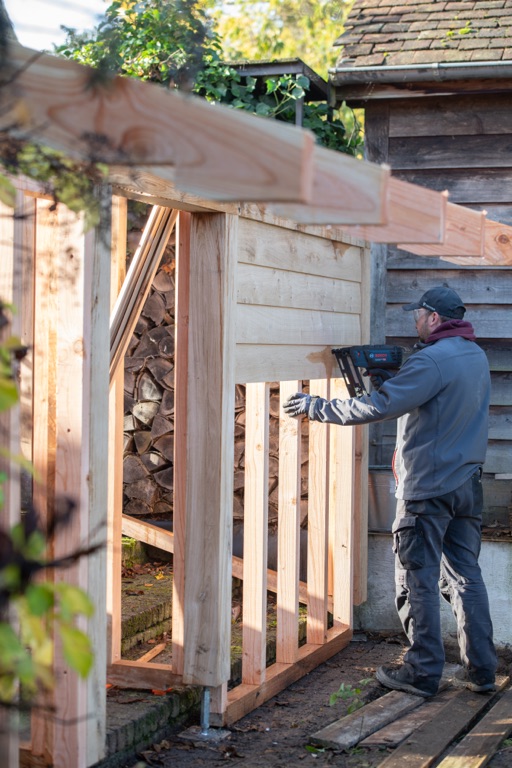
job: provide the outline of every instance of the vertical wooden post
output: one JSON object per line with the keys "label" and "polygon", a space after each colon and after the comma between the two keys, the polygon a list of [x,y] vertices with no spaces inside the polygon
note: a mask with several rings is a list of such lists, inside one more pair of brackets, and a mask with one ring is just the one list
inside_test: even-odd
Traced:
{"label": "vertical wooden post", "polygon": [[[326,638],[327,626],[327,584],[328,548],[329,448],[330,426],[317,422],[309,422],[309,469],[308,492],[308,556],[307,577],[308,599],[307,632],[307,642],[313,644],[323,644]],[[309,391],[327,399],[329,389],[327,380],[311,380]]]}
{"label": "vertical wooden post", "polygon": [[280,389],[279,473],[278,528],[278,569],[276,662],[291,663],[296,662],[298,647],[298,608],[299,586],[300,528],[301,462],[301,420],[284,416],[283,405],[290,395],[300,390],[301,382],[297,381],[281,382]]}
{"label": "vertical wooden post", "polygon": [[[20,301],[22,297],[22,261],[17,261],[14,244],[14,210],[0,202],[0,248],[2,255],[0,261],[0,301],[16,305],[17,313],[13,314],[10,325],[0,331],[0,341],[4,341],[10,335],[21,335],[19,320],[21,310]],[[2,531],[8,531],[20,518],[20,478],[19,467],[6,456],[0,455],[0,472],[5,472],[7,478],[2,484],[3,504],[0,508],[0,520]],[[0,751],[2,758],[10,768],[17,768],[19,760],[18,717],[0,705]],[[19,453],[19,403],[0,415],[0,443],[13,457]]]}
{"label": "vertical wooden post", "polygon": [[174,463],[173,533],[174,537],[173,569],[172,630],[172,655],[173,671],[178,674],[183,674],[184,658],[185,568],[186,496],[187,460],[187,434],[189,355],[190,260],[191,213],[180,211],[177,224],[175,322],[175,422]]}
{"label": "vertical wooden post", "polygon": [[184,683],[215,687],[227,682],[230,672],[231,584],[233,477],[234,450],[235,340],[237,217],[225,214],[192,214],[190,248],[190,291],[189,314],[187,429],[186,541],[185,545],[184,662],[183,679]]}
{"label": "vertical wooden post", "polygon": [[[108,659],[110,663],[117,661],[121,658],[121,577],[122,555],[121,543],[122,538],[123,478],[123,427],[124,405],[124,367],[121,363],[117,369],[110,383],[109,412],[109,461],[108,484],[107,589],[107,614],[109,646]],[[110,307],[112,311],[122,286],[126,273],[127,231],[127,198],[114,196],[112,200],[112,231]]]}
{"label": "vertical wooden post", "polygon": [[[32,449],[35,474],[36,478],[33,489],[33,502],[44,530],[52,520],[54,506],[56,427],[56,324],[57,320],[56,289],[57,256],[59,245],[58,211],[51,209],[52,201],[39,197],[36,202],[34,257],[33,378],[33,412],[34,416]],[[36,708],[31,717],[31,752],[34,759],[52,760],[54,736],[53,720]],[[54,692],[38,703],[43,707],[54,707]],[[47,555],[51,560],[54,556],[52,540],[47,541]]]}
{"label": "vertical wooden post", "polygon": [[243,648],[242,683],[261,685],[265,678],[266,654],[267,585],[268,511],[269,409],[269,385],[264,383],[246,385],[246,430],[245,453],[244,519],[243,590]]}
{"label": "vertical wooden post", "polygon": [[[42,367],[41,350],[35,350],[43,375],[44,396],[49,402],[38,430],[40,438],[35,454],[48,479],[47,488],[40,491],[40,501],[47,489],[46,507],[51,515],[53,502],[66,496],[75,500],[77,506],[71,524],[59,529],[53,543],[53,555],[57,557],[67,555],[81,547],[106,541],[105,501],[107,497],[109,352],[108,346],[110,262],[110,223],[106,222],[104,228],[83,234],[83,221],[60,206],[57,213],[57,239],[48,250],[46,275],[38,273],[39,286],[44,303],[36,308],[42,315],[46,312],[54,325],[44,326],[46,340],[36,323],[37,332],[48,355],[47,368]],[[82,625],[90,636],[95,653],[94,667],[88,679],[84,682],[66,667],[58,653],[55,667],[54,718],[48,718],[44,728],[35,726],[33,753],[45,756],[57,768],[86,768],[104,757],[106,717],[106,547],[93,555],[82,559],[70,569],[55,571],[54,580],[75,584],[86,591],[94,603],[95,613],[92,619]],[[110,200],[110,194],[105,193],[108,200],[102,199],[103,221]]]}
{"label": "vertical wooden post", "polygon": [[[353,564],[354,465],[354,427],[334,427],[331,431],[330,458],[330,470],[329,529],[329,555],[332,565],[333,625],[352,625]],[[331,384],[331,398],[347,398],[346,386],[341,379],[332,379]]]}

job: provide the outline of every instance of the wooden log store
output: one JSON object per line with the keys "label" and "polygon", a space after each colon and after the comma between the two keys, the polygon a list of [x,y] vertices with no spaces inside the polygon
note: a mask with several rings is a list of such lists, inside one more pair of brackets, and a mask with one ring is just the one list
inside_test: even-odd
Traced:
{"label": "wooden log store", "polygon": [[[447,201],[446,195],[390,178],[389,169],[315,147],[308,132],[223,109],[146,84],[121,78],[86,89],[91,74],[86,68],[12,45],[11,61],[17,75],[10,113],[2,114],[2,128],[58,148],[79,159],[101,161],[109,166],[109,178],[101,190],[102,222],[85,233],[82,220],[51,201],[31,182],[18,182],[16,211],[3,209],[1,293],[18,306],[19,333],[33,349],[32,370],[21,377],[21,411],[29,409],[33,427],[23,430],[24,445],[38,472],[33,497],[44,520],[50,517],[55,499],[64,494],[77,500],[76,521],[50,543],[55,556],[94,542],[106,544],[95,555],[54,576],[85,588],[97,608],[87,627],[97,655],[90,678],[82,682],[56,657],[53,718],[32,716],[30,743],[21,746],[21,764],[89,768],[105,756],[106,681],[129,687],[202,686],[210,691],[212,725],[230,724],[344,647],[352,637],[352,603],[364,601],[366,583],[367,429],[337,429],[311,424],[306,440],[299,423],[283,416],[279,424],[278,570],[267,568],[267,535],[270,383],[279,383],[280,401],[305,385],[326,396],[346,396],[331,348],[369,342],[369,241],[382,235],[398,242],[432,244],[438,252],[448,238],[468,236],[468,220],[474,229],[472,256],[492,265],[512,263],[509,228]],[[174,227],[177,241],[175,371],[174,517],[172,534],[122,517],[122,360],[161,255]],[[173,552],[172,664],[122,660],[120,650],[121,530]],[[246,384],[244,553],[241,561],[232,557],[234,406],[236,384]],[[228,692],[230,669],[231,574],[243,578],[243,682]],[[144,199],[154,207],[126,276],[126,198]],[[299,527],[301,463],[305,455],[309,458],[307,584],[299,580]],[[265,667],[267,590],[277,594],[276,663]],[[298,647],[298,603],[307,608],[307,642]],[[17,495],[14,489],[4,512],[6,522],[15,518]],[[11,425],[11,442],[17,444],[16,423]]]}

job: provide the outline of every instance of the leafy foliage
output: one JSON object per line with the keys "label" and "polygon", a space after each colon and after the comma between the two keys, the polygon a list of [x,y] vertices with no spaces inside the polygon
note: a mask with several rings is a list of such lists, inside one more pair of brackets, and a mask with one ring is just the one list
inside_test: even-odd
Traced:
{"label": "leafy foliage", "polygon": [[338,690],[330,695],[329,700],[329,705],[334,706],[338,700],[348,701],[347,713],[351,713],[364,706],[364,702],[360,698],[364,686],[371,682],[371,678],[360,680],[356,687],[349,684],[341,683]]}
{"label": "leafy foliage", "polygon": [[[59,54],[98,69],[100,76],[119,73],[171,87],[190,90],[212,102],[291,123],[295,123],[295,105],[305,94],[309,86],[309,80],[302,75],[285,75],[266,78],[262,88],[256,78],[242,75],[226,61],[219,33],[213,27],[212,19],[219,20],[215,7],[208,16],[207,7],[216,5],[209,0],[183,2],[179,0],[115,0],[106,10],[105,19],[93,32],[78,34],[69,28],[66,42],[56,49]],[[357,120],[349,137],[339,112],[333,113],[326,103],[305,103],[303,125],[313,131],[319,143],[330,148],[353,153],[357,152],[362,141]],[[339,33],[339,22],[334,11],[341,3],[329,2],[333,28],[327,33],[324,26],[326,3],[306,2],[307,7],[300,10],[308,15],[307,28],[335,36]],[[286,25],[298,10],[296,1],[279,4]],[[244,58],[251,58],[251,49],[247,50],[242,39],[239,50],[244,50]],[[239,3],[240,9],[250,6],[265,6],[269,3]],[[279,44],[271,55],[279,54]],[[254,58],[261,58],[261,51],[257,51]],[[302,54],[297,47],[294,55]]]}
{"label": "leafy foliage", "polygon": [[341,33],[344,21],[354,1],[352,0],[227,0],[221,3],[216,3],[211,13],[216,20],[219,34],[223,41],[225,55],[232,60],[241,59],[267,60],[277,58],[299,57],[325,78],[330,64],[329,57],[334,41]]}

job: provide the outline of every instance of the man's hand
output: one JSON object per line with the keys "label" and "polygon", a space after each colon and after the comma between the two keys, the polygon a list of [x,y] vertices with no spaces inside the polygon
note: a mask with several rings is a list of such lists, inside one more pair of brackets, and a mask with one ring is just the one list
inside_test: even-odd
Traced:
{"label": "man's hand", "polygon": [[303,393],[296,393],[290,396],[284,404],[283,408],[287,415],[294,417],[302,416],[308,413],[311,400],[311,396]]}

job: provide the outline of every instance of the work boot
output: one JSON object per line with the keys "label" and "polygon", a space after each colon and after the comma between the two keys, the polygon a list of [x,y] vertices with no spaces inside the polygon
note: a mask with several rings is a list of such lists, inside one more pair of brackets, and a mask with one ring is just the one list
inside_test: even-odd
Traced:
{"label": "work boot", "polygon": [[473,692],[478,693],[484,693],[495,692],[497,688],[494,680],[485,681],[481,679],[477,681],[475,678],[471,679],[469,672],[463,667],[462,667],[456,671],[454,677],[454,683],[461,685]]}
{"label": "work boot", "polygon": [[423,681],[418,681],[413,679],[410,668],[404,665],[395,667],[387,666],[382,666],[377,669],[376,676],[377,680],[385,687],[421,696],[427,698],[433,696],[437,691],[437,686],[433,687],[427,680]]}

